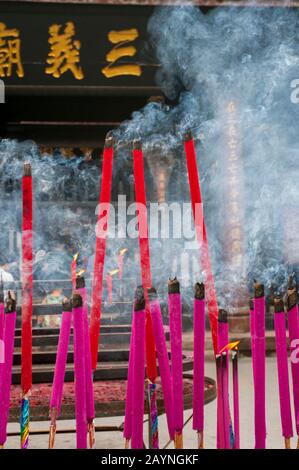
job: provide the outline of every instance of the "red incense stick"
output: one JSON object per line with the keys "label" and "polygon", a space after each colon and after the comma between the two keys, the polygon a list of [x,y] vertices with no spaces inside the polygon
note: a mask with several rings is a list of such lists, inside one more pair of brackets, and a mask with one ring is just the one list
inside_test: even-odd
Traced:
{"label": "red incense stick", "polygon": [[198,240],[201,246],[201,264],[206,276],[205,282],[208,311],[212,335],[214,349],[215,355],[217,352],[217,330],[218,308],[217,299],[209,252],[206,228],[204,218],[201,211],[202,205],[202,201],[201,192],[196,159],[194,140],[189,132],[185,137],[185,150],[188,173],[190,192],[192,207],[195,223],[195,228]]}
{"label": "red incense stick", "polygon": [[25,163],[22,181],[22,322],[21,345],[22,362],[21,367],[21,381],[23,397],[21,411],[21,447],[26,449],[28,445],[29,429],[29,407],[28,394],[32,385],[32,315],[33,293],[33,274],[32,270],[33,254],[33,240],[32,233],[33,223],[32,180],[31,167],[30,163]]}
{"label": "red incense stick", "polygon": [[146,309],[146,329],[145,334],[146,338],[145,342],[146,354],[146,367],[148,382],[149,395],[151,398],[149,405],[150,427],[150,447],[152,446],[153,438],[155,438],[155,445],[158,446],[157,432],[157,423],[158,417],[156,412],[157,408],[156,404],[155,383],[157,375],[156,353],[153,330],[147,291],[152,285],[148,231],[146,199],[144,168],[143,154],[140,141],[136,140],[133,145],[133,163],[135,190],[135,194],[137,209],[138,231],[139,238],[140,258],[142,285],[145,291]]}
{"label": "red incense stick", "polygon": [[95,255],[92,290],[91,314],[90,331],[92,369],[95,370],[97,366],[98,350],[100,330],[101,308],[102,299],[103,277],[104,265],[106,249],[106,242],[110,203],[111,197],[112,175],[113,153],[113,142],[111,137],[107,137],[105,144],[103,159],[102,178],[99,207],[99,211],[97,227]]}
{"label": "red incense stick", "polygon": [[146,202],[146,197],[144,173],[144,167],[143,154],[140,141],[135,141],[133,151],[133,164],[134,170],[135,192],[138,215],[138,224],[139,238],[140,254],[141,272],[142,284],[145,290],[146,304],[146,355],[147,375],[151,382],[155,382],[157,376],[156,355],[150,312],[147,299],[147,289],[152,287],[152,282],[150,260],[150,254],[148,234],[148,228]]}

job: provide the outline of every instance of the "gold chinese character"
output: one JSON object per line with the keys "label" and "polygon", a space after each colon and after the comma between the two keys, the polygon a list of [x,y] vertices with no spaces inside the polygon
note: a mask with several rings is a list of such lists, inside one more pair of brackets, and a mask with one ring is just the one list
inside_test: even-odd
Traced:
{"label": "gold chinese character", "polygon": [[137,29],[133,28],[128,30],[114,31],[109,31],[108,38],[111,43],[116,45],[113,49],[108,52],[106,59],[109,64],[102,69],[102,73],[106,78],[110,78],[124,75],[141,76],[142,72],[140,65],[136,64],[130,64],[114,65],[118,60],[123,57],[133,57],[137,51],[135,47],[136,46],[128,45],[127,44],[134,41],[138,38],[139,34]]}
{"label": "gold chinese character", "polygon": [[20,78],[24,77],[24,72],[22,64],[21,59],[20,51],[21,41],[19,37],[19,31],[16,29],[6,29],[6,24],[0,22],[0,77],[11,77],[14,64],[16,67],[16,72],[18,77]]}
{"label": "gold chinese character", "polygon": [[74,76],[78,81],[84,78],[84,74],[81,67],[79,66],[80,58],[80,50],[81,44],[79,40],[74,40],[73,38],[75,34],[75,27],[73,22],[67,22],[64,29],[63,34],[61,31],[62,25],[54,24],[49,27],[49,31],[50,37],[48,41],[51,46],[51,51],[49,52],[47,62],[50,66],[45,69],[46,74],[52,75],[53,77],[58,78],[67,71],[71,71]]}

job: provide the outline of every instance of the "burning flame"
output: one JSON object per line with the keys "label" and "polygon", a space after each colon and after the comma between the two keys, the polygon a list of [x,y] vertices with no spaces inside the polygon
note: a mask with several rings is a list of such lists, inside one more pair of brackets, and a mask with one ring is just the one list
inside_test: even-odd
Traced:
{"label": "burning flame", "polygon": [[226,351],[232,350],[237,351],[238,349],[238,348],[240,341],[236,341],[236,342],[229,343],[225,346],[219,351],[219,354],[221,354]]}
{"label": "burning flame", "polygon": [[122,248],[124,249],[120,249],[119,254],[120,256],[124,256],[124,254],[129,250],[126,248]]}
{"label": "burning flame", "polygon": [[79,254],[79,252],[77,252],[73,257],[73,261],[77,261]]}
{"label": "burning flame", "polygon": [[119,271],[119,269],[115,269],[109,272],[109,276],[111,276],[111,277],[118,273]]}

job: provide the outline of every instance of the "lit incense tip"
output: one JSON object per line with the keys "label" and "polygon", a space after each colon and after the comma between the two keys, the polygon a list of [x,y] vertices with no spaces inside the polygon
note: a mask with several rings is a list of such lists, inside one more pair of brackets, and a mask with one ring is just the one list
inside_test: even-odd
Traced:
{"label": "lit incense tip", "polygon": [[31,168],[31,164],[29,162],[25,162],[23,168],[23,175],[26,176],[30,176],[32,175]]}
{"label": "lit incense tip", "polygon": [[193,138],[192,132],[190,130],[188,131],[184,134],[184,139],[186,142],[192,140]]}
{"label": "lit incense tip", "polygon": [[141,140],[139,139],[135,139],[133,142],[133,149],[136,150],[140,150],[141,148]]}
{"label": "lit incense tip", "polygon": [[111,148],[113,145],[113,138],[112,133],[113,132],[109,131],[106,136],[105,143],[105,147],[107,148]]}

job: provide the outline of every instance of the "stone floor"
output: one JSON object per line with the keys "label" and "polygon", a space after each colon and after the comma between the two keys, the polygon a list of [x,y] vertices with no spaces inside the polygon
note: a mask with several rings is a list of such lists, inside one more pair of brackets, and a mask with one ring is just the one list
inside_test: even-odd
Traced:
{"label": "stone floor", "polygon": [[[244,357],[240,359],[239,370],[240,392],[241,448],[253,448],[254,444],[253,417],[253,387],[252,380],[251,359]],[[267,428],[268,432],[267,443],[267,448],[282,448],[284,443],[281,434],[279,401],[276,362],[275,358],[271,357],[267,359]],[[215,448],[216,432],[216,400],[205,407],[205,448]],[[122,448],[124,443],[121,432],[96,433],[96,448],[109,449],[113,449]],[[75,448],[75,434],[68,434],[66,433],[56,436],[56,448]],[[192,421],[189,421],[184,430],[184,448],[196,448],[196,435],[192,428]],[[48,435],[30,436],[30,448],[47,448],[48,442]],[[167,442],[167,434],[165,416],[161,416],[159,422],[159,427],[161,447]],[[96,425],[121,425],[123,417],[118,418],[102,419],[96,419]],[[215,378],[215,366],[213,362],[207,360],[206,365],[206,375]],[[6,448],[18,448],[19,444],[19,437],[9,437]],[[75,423],[72,419],[67,421],[60,421],[58,424],[59,428],[68,429],[74,428]],[[32,429],[47,430],[49,426],[49,422],[36,422],[32,424]],[[18,431],[18,424],[13,423],[9,425],[9,431]],[[185,411],[185,421],[191,416],[191,410]],[[146,439],[147,426],[145,424],[144,433]],[[292,447],[295,447],[295,438],[293,438]]]}

